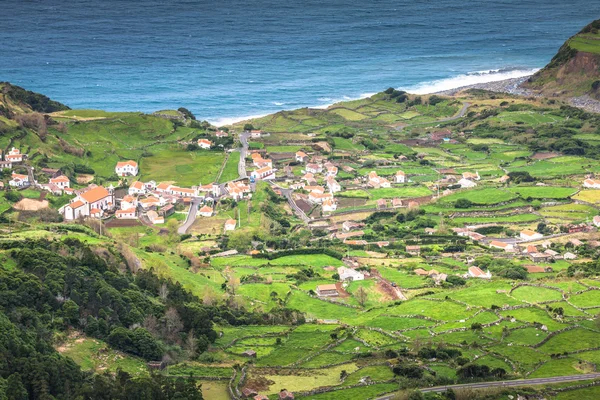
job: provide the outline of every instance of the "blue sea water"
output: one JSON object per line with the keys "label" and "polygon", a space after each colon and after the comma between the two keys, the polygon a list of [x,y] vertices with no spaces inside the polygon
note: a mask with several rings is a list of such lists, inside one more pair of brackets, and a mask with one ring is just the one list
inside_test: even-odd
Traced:
{"label": "blue sea water", "polygon": [[223,0],[217,1],[167,0],[0,0],[0,79],[43,93],[74,108],[153,111],[184,106],[201,118],[217,123],[225,123],[243,117],[305,106],[323,106],[339,100],[357,98],[392,86],[422,93],[478,82],[528,74],[545,65],[564,41],[600,14],[600,1],[580,0],[370,0],[296,0]]}

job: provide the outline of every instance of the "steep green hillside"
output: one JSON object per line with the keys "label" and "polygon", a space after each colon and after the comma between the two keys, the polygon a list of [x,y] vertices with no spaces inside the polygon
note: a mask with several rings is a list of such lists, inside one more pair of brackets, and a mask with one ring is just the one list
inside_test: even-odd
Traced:
{"label": "steep green hillside", "polygon": [[534,75],[525,83],[524,87],[541,91],[542,94],[549,96],[579,96],[587,94],[600,100],[600,20],[596,20],[588,25],[576,35],[567,40],[547,66]]}
{"label": "steep green hillside", "polygon": [[[144,114],[137,112],[109,112],[98,110],[74,110],[43,95],[35,93],[7,83],[0,83],[0,149],[5,150],[13,146],[20,148],[22,152],[29,155],[29,163],[38,169],[46,167],[59,168],[74,180],[80,174],[93,175],[97,183],[115,179],[114,166],[119,160],[132,159],[140,164],[142,179],[162,181],[167,180],[186,186],[209,183],[214,181],[225,160],[224,150],[231,146],[232,138],[212,139],[217,145],[214,151],[200,150],[187,144],[215,129],[206,122],[196,121],[191,114],[186,115],[178,111]],[[200,166],[204,166],[200,174]]]}

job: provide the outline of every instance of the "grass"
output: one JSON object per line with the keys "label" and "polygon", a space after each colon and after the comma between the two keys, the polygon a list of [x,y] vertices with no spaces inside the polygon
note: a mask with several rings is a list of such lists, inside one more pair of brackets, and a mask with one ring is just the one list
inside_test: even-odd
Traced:
{"label": "grass", "polygon": [[569,45],[570,47],[580,51],[596,54],[600,54],[600,45],[599,41],[597,37],[578,36],[569,40]]}
{"label": "grass", "polygon": [[542,199],[564,199],[568,198],[577,192],[577,189],[566,187],[544,186],[519,186],[507,188],[507,191],[514,193],[525,199],[529,198]]}
{"label": "grass", "polygon": [[562,359],[554,359],[547,362],[538,369],[528,376],[528,378],[532,378],[551,377],[556,376],[575,375],[583,373],[574,367],[578,362],[572,358],[564,358]]}
{"label": "grass", "polygon": [[502,311],[500,315],[514,317],[517,321],[521,322],[532,323],[536,323],[546,325],[549,331],[553,331],[558,330],[564,328],[568,326],[568,324],[560,323],[554,320],[549,316],[547,312],[541,309],[533,307],[528,307],[530,308],[525,308],[507,311]]}
{"label": "grass", "polygon": [[599,204],[600,202],[600,190],[586,189],[585,190],[581,190],[579,193],[574,196],[573,195],[573,199],[582,201],[594,204]]}
{"label": "grass", "polygon": [[511,294],[516,299],[531,303],[536,303],[550,301],[558,301],[562,299],[562,295],[559,291],[541,287],[527,286],[521,286],[513,291]]}
{"label": "grass", "polygon": [[459,199],[466,199],[476,204],[487,205],[491,205],[510,201],[518,197],[514,194],[497,188],[484,188],[480,189],[461,191],[457,192],[448,196],[442,197],[438,202],[442,204],[452,204]]}
{"label": "grass", "polygon": [[548,354],[560,353],[566,350],[571,351],[582,350],[597,347],[600,339],[600,333],[595,332],[585,329],[578,328],[569,331],[563,332],[551,338],[538,349]]}
{"label": "grass", "polygon": [[429,189],[423,186],[406,186],[404,187],[399,187],[387,188],[375,189],[369,190],[370,197],[375,200],[382,199],[382,198],[389,199],[398,197],[399,198],[407,198],[427,196],[432,193]]}
{"label": "grass", "polygon": [[226,163],[218,183],[222,183],[237,179],[239,177],[238,172],[238,166],[240,158],[240,152],[233,152],[229,154],[229,157]]}
{"label": "grass", "polygon": [[512,331],[504,340],[506,343],[510,343],[522,345],[528,345],[530,346],[541,342],[547,335],[544,331],[534,328],[524,328],[522,329],[517,329]]}
{"label": "grass", "polygon": [[159,151],[153,151],[154,155],[144,158],[140,164],[141,176],[141,180],[154,180],[159,183],[164,181],[175,182],[182,186],[190,186],[211,183],[215,181],[218,172],[222,165],[225,156],[223,152],[209,151],[196,151],[190,152],[175,148],[164,148]]}
{"label": "grass", "polygon": [[380,395],[398,390],[398,385],[394,383],[386,383],[384,384],[374,384],[372,385],[334,391],[308,396],[302,398],[313,400],[349,400],[373,398]]}
{"label": "grass", "polygon": [[569,298],[569,302],[578,307],[600,307],[600,291],[594,290],[575,295]]}
{"label": "grass", "polygon": [[66,343],[58,347],[58,350],[61,354],[70,358],[84,370],[92,370],[98,372],[106,370],[115,373],[119,368],[133,375],[146,375],[148,372],[146,368],[145,362],[141,359],[113,350],[105,343],[97,339],[81,337],[83,338],[69,338]]}
{"label": "grass", "polygon": [[334,266],[338,267],[344,265],[341,261],[325,254],[308,254],[310,255],[294,256],[287,256],[278,258],[271,260],[264,258],[255,258],[248,256],[237,256],[217,258],[212,258],[211,263],[214,267],[234,266],[247,266],[258,267],[270,265],[273,266],[308,266],[317,267]]}
{"label": "grass", "polygon": [[234,372],[231,368],[223,367],[217,367],[204,365],[194,362],[186,362],[168,367],[168,374],[171,375],[185,376],[204,377],[230,378]]}

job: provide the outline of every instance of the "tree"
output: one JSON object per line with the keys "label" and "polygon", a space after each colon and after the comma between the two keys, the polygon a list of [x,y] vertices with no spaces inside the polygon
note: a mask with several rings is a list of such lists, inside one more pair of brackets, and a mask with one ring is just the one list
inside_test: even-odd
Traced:
{"label": "tree", "polygon": [[187,352],[190,359],[194,358],[196,356],[198,348],[198,341],[195,336],[194,334],[194,330],[192,329],[188,334],[185,343],[185,349]]}
{"label": "tree", "polygon": [[166,282],[164,282],[161,286],[159,290],[159,295],[162,300],[166,302],[167,298],[169,292],[168,287]]}
{"label": "tree", "polygon": [[26,389],[22,382],[21,377],[19,373],[13,373],[8,377],[6,387],[6,393],[9,400],[28,400],[29,397]]}
{"label": "tree", "polygon": [[179,222],[175,219],[170,219],[167,223],[168,237],[168,241],[172,243],[176,243],[179,239],[178,230],[179,226]]}
{"label": "tree", "polygon": [[414,390],[409,394],[408,399],[409,400],[421,400],[425,399],[424,394],[419,390]]}
{"label": "tree", "polygon": [[458,208],[464,209],[469,208],[473,206],[473,202],[465,198],[461,198],[455,201],[455,207]]}
{"label": "tree", "polygon": [[66,300],[63,305],[63,315],[66,322],[72,325],[78,324],[80,314],[79,307],[74,301],[70,300]]}
{"label": "tree", "polygon": [[227,285],[231,294],[235,296],[235,294],[240,286],[240,278],[238,278],[234,275],[230,275]]}
{"label": "tree", "polygon": [[361,286],[356,290],[356,292],[354,294],[356,299],[360,305],[364,307],[365,304],[368,298],[368,294],[366,290]]}
{"label": "tree", "polygon": [[252,124],[248,123],[246,123],[243,128],[245,132],[246,131],[249,131],[254,130],[254,126]]}

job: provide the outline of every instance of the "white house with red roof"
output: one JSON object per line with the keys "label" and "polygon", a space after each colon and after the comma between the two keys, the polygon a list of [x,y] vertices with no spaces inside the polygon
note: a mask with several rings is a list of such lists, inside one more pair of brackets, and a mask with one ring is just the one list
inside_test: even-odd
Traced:
{"label": "white house with red roof", "polygon": [[232,231],[236,229],[237,223],[235,219],[228,219],[225,223],[224,227],[225,231]]}
{"label": "white house with red roof", "polygon": [[138,167],[138,163],[132,160],[127,160],[129,161],[124,161],[116,163],[115,172],[118,176],[124,177],[127,176],[135,176],[137,175],[139,171]]}
{"label": "white house with red roof", "polygon": [[593,223],[595,226],[600,227],[600,216],[594,216],[593,219]]}
{"label": "white house with red roof", "polygon": [[131,208],[118,210],[115,213],[115,217],[118,219],[137,219],[137,215],[136,208],[135,207]]}
{"label": "white house with red roof", "polygon": [[53,184],[57,186],[62,189],[71,187],[70,186],[70,180],[67,176],[63,175],[60,175],[60,176],[53,178],[50,179],[48,183]]}
{"label": "white house with red roof", "polygon": [[395,177],[395,182],[398,183],[405,183],[406,181],[406,176],[404,172],[400,170],[396,172]]}
{"label": "white house with red roof", "polygon": [[251,172],[250,176],[255,179],[260,179],[264,180],[269,179],[274,179],[275,177],[275,170],[271,167],[265,166],[265,167],[257,169],[257,170]]}
{"label": "white house with red roof", "polygon": [[468,275],[471,277],[485,279],[491,279],[492,275],[489,271],[485,272],[478,267],[474,266],[470,266],[468,270]]}
{"label": "white house with red roof", "polygon": [[297,151],[295,155],[296,162],[303,163],[307,161],[308,160],[308,156],[305,152],[301,151]]}
{"label": "white house with red roof", "polygon": [[514,245],[512,244],[499,241],[495,240],[493,240],[489,243],[489,247],[501,249],[507,251],[513,251],[514,249]]}
{"label": "white house with red roof", "polygon": [[131,195],[136,195],[145,194],[146,192],[146,188],[143,182],[139,181],[134,181],[130,186],[128,190],[128,194]]}
{"label": "white house with red roof", "polygon": [[368,186],[370,186],[374,188],[389,188],[392,186],[391,185],[390,181],[383,177],[378,176],[377,172],[373,171],[371,171],[368,175],[367,180]]}
{"label": "white house with red roof", "polygon": [[59,210],[66,220],[74,220],[80,217],[93,217],[97,218],[102,217],[105,211],[113,209],[115,203],[113,191],[100,186],[95,187],[82,192],[68,204],[62,207]]}
{"label": "white house with red roof", "polygon": [[327,200],[333,200],[333,195],[329,193],[321,193],[314,191],[313,191],[309,193],[308,198],[310,202],[318,204],[324,203]]}
{"label": "white house with red roof", "polygon": [[14,147],[12,147],[12,149],[5,156],[5,160],[9,162],[14,163],[22,162],[25,155],[21,154],[20,150]]}
{"label": "white house with red roof", "polygon": [[253,138],[259,138],[265,135],[265,132],[261,130],[251,130],[250,132],[250,136]]}
{"label": "white house with red roof", "polygon": [[205,149],[210,149],[213,145],[212,141],[211,141],[207,139],[198,139],[197,143],[200,148]]}
{"label": "white house with red roof", "polygon": [[161,182],[156,186],[154,190],[159,193],[170,193],[170,188],[174,185],[172,185],[168,183],[163,183]]}
{"label": "white house with red roof", "polygon": [[18,174],[13,172],[12,174],[12,178],[9,182],[9,185],[15,187],[22,187],[29,186],[30,184],[28,175]]}
{"label": "white house with red roof", "polygon": [[310,163],[306,165],[305,171],[308,173],[317,174],[317,173],[321,173],[323,169],[321,165],[314,163]]}
{"label": "white house with red roof", "polygon": [[219,138],[226,137],[230,136],[229,135],[228,132],[221,130],[219,130],[215,132],[215,136]]}
{"label": "white house with red roof", "polygon": [[332,177],[327,177],[326,180],[326,184],[328,188],[331,193],[335,193],[341,191],[341,185]]}
{"label": "white house with red roof", "polygon": [[204,205],[204,206],[200,208],[199,213],[200,216],[205,217],[211,217],[213,214],[213,208],[207,205]]}
{"label": "white house with red roof", "polygon": [[198,189],[188,188],[184,188],[175,186],[171,186],[170,189],[170,194],[181,197],[197,197],[198,195]]}
{"label": "white house with red roof", "polygon": [[241,181],[233,182],[235,181],[231,181],[227,183],[227,191],[232,198],[237,202],[245,197],[251,197],[251,190],[250,186]]}
{"label": "white house with red roof", "polygon": [[138,201],[139,205],[141,205],[144,210],[147,210],[153,207],[161,207],[165,205],[166,201],[163,197],[149,196],[149,197],[142,199]]}
{"label": "white house with red roof", "polygon": [[542,239],[543,238],[543,234],[530,230],[524,230],[520,232],[520,238],[527,241],[534,240]]}
{"label": "white house with red roof", "polygon": [[587,188],[600,189],[600,179],[595,179],[587,178],[589,179],[585,179],[583,183],[583,187]]}
{"label": "white house with red roof", "polygon": [[336,166],[330,165],[332,166],[328,166],[327,169],[326,176],[329,177],[334,177],[337,175],[338,171],[338,167]]}
{"label": "white house with red roof", "polygon": [[337,209],[337,205],[335,201],[335,199],[331,198],[323,201],[322,206],[322,211],[328,213],[333,212]]}
{"label": "white house with red roof", "polygon": [[136,208],[138,204],[138,202],[137,198],[131,195],[125,195],[121,200],[121,209],[124,210],[132,208]]}

